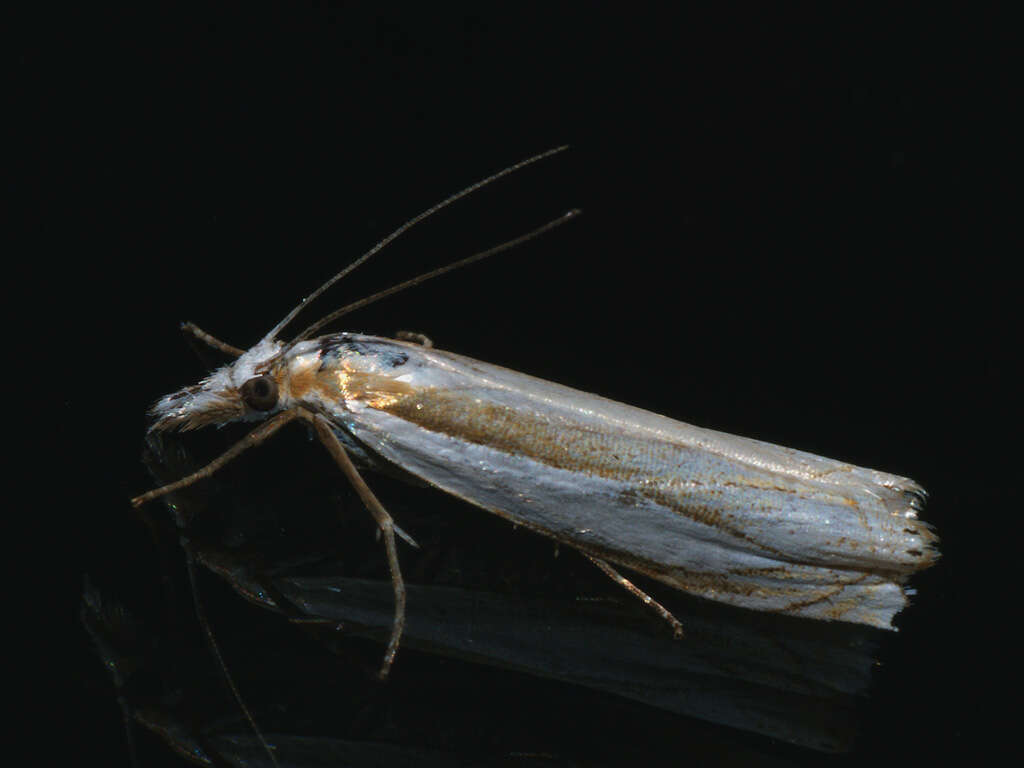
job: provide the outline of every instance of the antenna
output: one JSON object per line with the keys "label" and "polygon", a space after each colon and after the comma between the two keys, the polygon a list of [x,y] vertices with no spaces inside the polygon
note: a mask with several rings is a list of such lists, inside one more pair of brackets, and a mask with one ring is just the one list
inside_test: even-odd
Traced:
{"label": "antenna", "polygon": [[427,272],[351,303],[331,313],[309,326],[284,347],[274,358],[282,356],[297,343],[307,338],[318,330],[342,316],[389,296],[422,283],[439,276],[511,249],[523,243],[533,239],[571,220],[581,213],[581,209],[571,209],[561,216],[529,232],[480,252]]}
{"label": "antenna", "polygon": [[366,262],[386,246],[417,224],[455,202],[501,178],[532,164],[566,150],[569,145],[562,145],[525,159],[477,182],[455,193],[409,220],[393,231],[360,257],[329,279],[306,297],[266,334],[264,340],[274,339],[306,306],[320,296],[338,281]]}

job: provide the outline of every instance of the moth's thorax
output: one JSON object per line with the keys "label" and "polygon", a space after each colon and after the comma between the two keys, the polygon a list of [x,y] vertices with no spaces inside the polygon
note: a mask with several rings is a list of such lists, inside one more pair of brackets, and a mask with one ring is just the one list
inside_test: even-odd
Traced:
{"label": "moth's thorax", "polygon": [[[414,349],[404,343],[381,338],[342,333],[299,342],[282,354],[284,343],[267,339],[248,350],[235,361],[214,371],[198,383],[161,398],[152,408],[154,430],[189,430],[213,424],[261,420],[280,411],[295,407],[303,407],[322,412],[337,413],[359,405],[381,408],[412,392],[408,374],[415,366],[404,367]],[[273,379],[278,393],[277,403],[268,410],[252,409],[242,394],[245,383],[261,375]]]}
{"label": "moth's thorax", "polygon": [[402,350],[403,343],[346,334],[337,334],[303,342],[287,355],[276,374],[284,408],[289,404],[304,404],[326,410],[344,409],[358,403],[380,408],[412,391],[404,367],[410,356]]}

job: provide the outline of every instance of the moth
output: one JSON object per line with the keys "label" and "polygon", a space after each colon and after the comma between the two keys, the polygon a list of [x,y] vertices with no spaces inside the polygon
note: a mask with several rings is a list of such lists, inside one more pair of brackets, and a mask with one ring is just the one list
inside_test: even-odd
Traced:
{"label": "moth", "polygon": [[381,673],[388,674],[404,627],[405,596],[395,536],[409,540],[363,480],[355,464],[393,465],[424,483],[577,550],[663,616],[680,635],[683,628],[669,612],[615,569],[619,565],[696,596],[753,610],[892,628],[892,619],[907,603],[907,578],[937,561],[936,535],[917,517],[927,499],[924,489],[910,479],[763,442],[695,426],[414,341],[344,332],[315,336],[325,325],[372,301],[516,245],[574,217],[575,210],[521,237],[388,289],[331,313],[286,342],[281,333],[307,304],[410,227],[458,199],[503,176],[565,149],[560,147],[520,162],[459,192],[412,219],[320,287],[247,351],[228,345],[191,326],[193,334],[237,358],[198,383],[161,398],[152,408],[152,430],[186,430],[237,421],[262,422],[227,452],[196,473],[132,499],[136,506],[202,479],[292,421],[308,424],[339,466],[381,528],[395,596],[394,621]]}

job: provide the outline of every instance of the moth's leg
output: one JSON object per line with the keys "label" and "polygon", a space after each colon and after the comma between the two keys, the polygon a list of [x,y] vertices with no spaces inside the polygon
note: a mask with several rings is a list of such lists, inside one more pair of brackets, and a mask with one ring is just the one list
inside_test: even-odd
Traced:
{"label": "moth's leg", "polygon": [[395,333],[395,338],[406,341],[412,342],[420,345],[426,348],[433,348],[434,345],[432,340],[424,334],[416,332],[400,330]]}
{"label": "moth's leg", "polygon": [[396,524],[392,523],[395,533],[409,545],[416,549],[420,549],[418,543],[408,534]]}
{"label": "moth's leg", "polygon": [[165,485],[133,498],[130,503],[136,508],[147,502],[188,486],[215,473],[219,469],[249,448],[259,445],[282,427],[297,417],[299,411],[289,410],[278,414],[262,424],[232,446],[224,453],[199,470],[177,481]]}
{"label": "moth's leg", "polygon": [[674,615],[658,602],[623,576],[605,561],[584,553],[593,563],[614,581],[638,598],[662,617],[673,628],[673,635],[677,638],[681,638],[684,634],[682,625]]}
{"label": "moth's leg", "polygon": [[181,325],[182,330],[211,347],[234,357],[240,357],[245,351],[220,340],[204,331],[194,324],[190,322],[186,322]]}
{"label": "moth's leg", "polygon": [[395,528],[392,518],[365,482],[336,436],[328,421],[320,415],[311,417],[319,439],[338,464],[360,497],[364,504],[374,517],[383,536],[391,575],[395,602],[395,611],[391,635],[379,675],[382,679],[387,677],[397,651],[400,638],[404,629],[406,596],[404,584],[400,570],[395,539]]}

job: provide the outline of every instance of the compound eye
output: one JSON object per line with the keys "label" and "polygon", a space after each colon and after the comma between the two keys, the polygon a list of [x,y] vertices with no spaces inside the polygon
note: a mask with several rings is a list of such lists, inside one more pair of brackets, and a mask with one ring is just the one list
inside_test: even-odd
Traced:
{"label": "compound eye", "polygon": [[240,387],[240,393],[247,406],[258,411],[269,411],[277,405],[278,399],[278,389],[276,381],[270,376],[264,375],[249,379]]}

